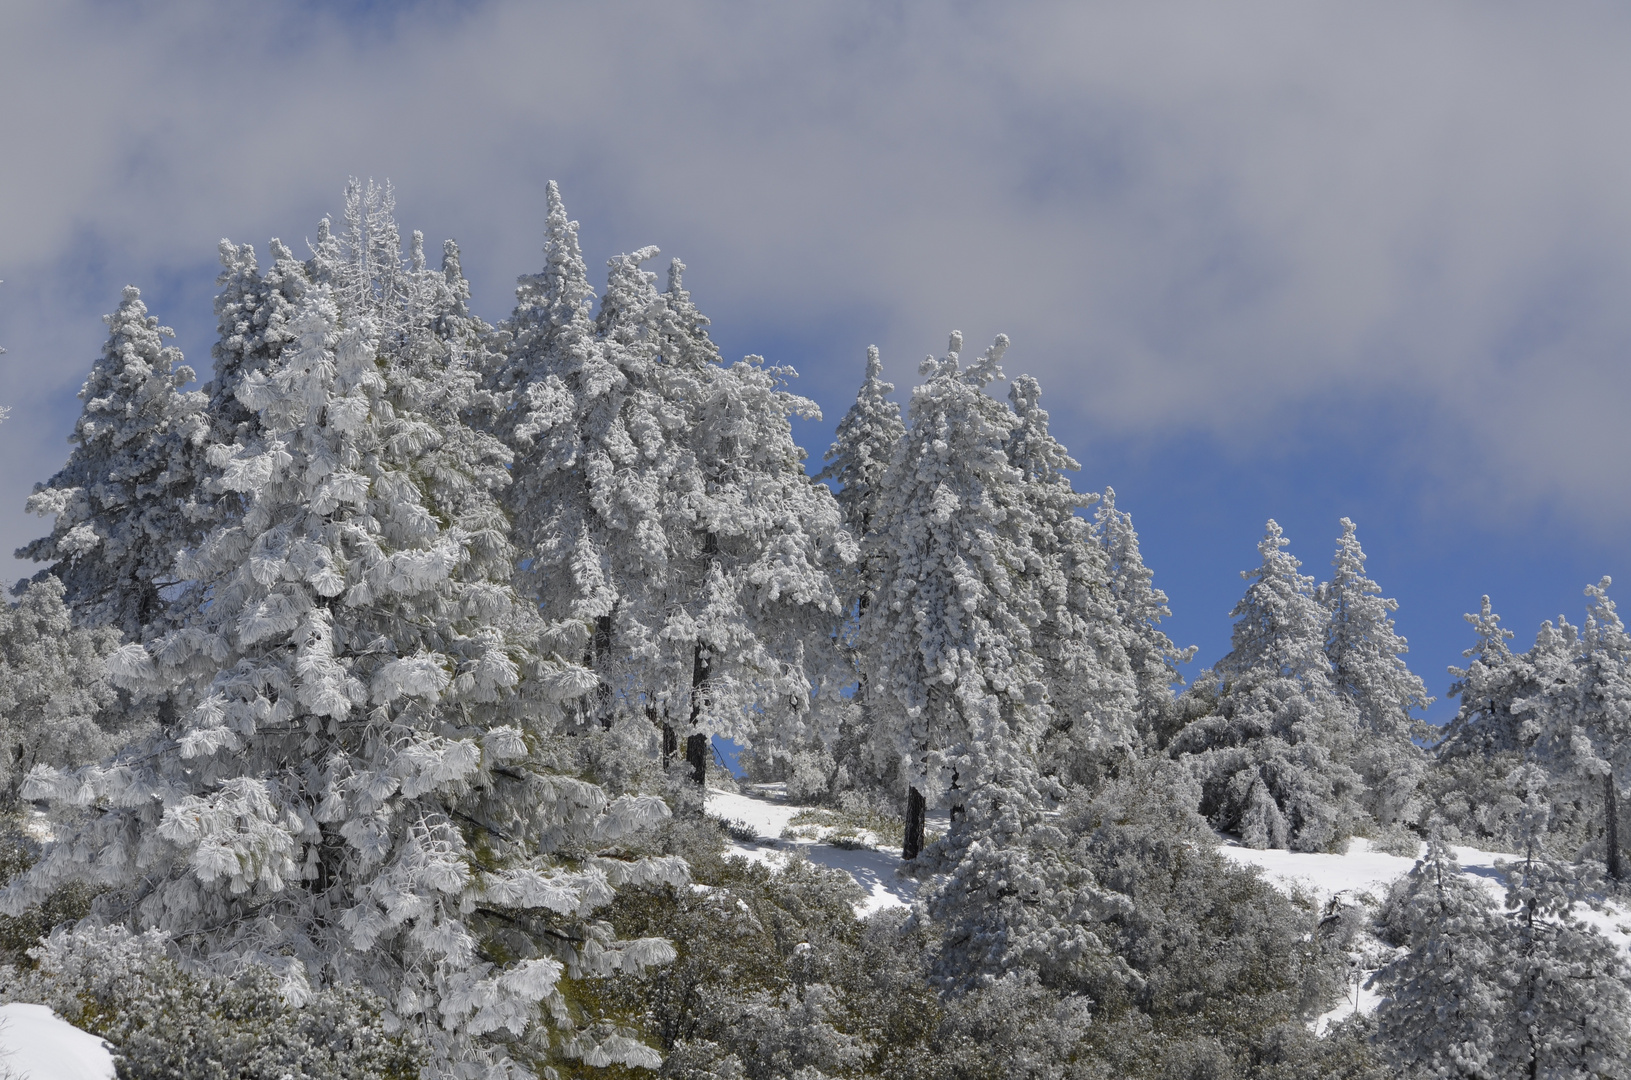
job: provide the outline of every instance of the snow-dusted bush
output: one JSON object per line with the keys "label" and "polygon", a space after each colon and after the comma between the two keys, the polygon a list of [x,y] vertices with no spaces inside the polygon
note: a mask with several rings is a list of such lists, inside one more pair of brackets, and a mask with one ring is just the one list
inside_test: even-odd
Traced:
{"label": "snow-dusted bush", "polygon": [[156,932],[138,936],[120,927],[57,932],[33,951],[36,969],[11,975],[0,990],[8,1000],[39,1002],[110,1044],[120,1080],[281,1080],[293,1076],[308,1080],[414,1080],[425,1063],[425,1047],[408,1033],[388,1031],[382,1001],[357,987],[323,990],[297,1008],[280,996],[280,978],[269,969],[251,964],[231,974],[193,975],[176,963],[164,935]]}
{"label": "snow-dusted bush", "polygon": [[992,987],[1004,979],[1038,978],[1063,1007],[1075,997],[1091,1004],[1090,1055],[1107,1065],[1111,1075],[1158,1075],[1168,1059],[1237,1060],[1279,1024],[1299,1020],[1322,1008],[1339,986],[1334,960],[1312,934],[1315,913],[1292,902],[1252,872],[1231,866],[1218,855],[1210,828],[1193,812],[1194,785],[1174,763],[1155,761],[1138,765],[1093,795],[1068,802],[1055,818],[1034,822],[1012,834],[975,840],[946,880],[927,886],[919,919],[933,939],[933,970],[938,984],[954,993]]}

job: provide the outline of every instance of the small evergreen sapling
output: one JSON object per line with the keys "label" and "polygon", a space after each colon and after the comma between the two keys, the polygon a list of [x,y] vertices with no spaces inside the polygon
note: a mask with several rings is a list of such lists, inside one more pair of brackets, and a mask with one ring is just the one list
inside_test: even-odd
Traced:
{"label": "small evergreen sapling", "polygon": [[1504,1073],[1534,1077],[1585,1078],[1624,1075],[1631,1066],[1631,977],[1619,949],[1575,914],[1575,905],[1588,898],[1590,874],[1546,855],[1545,841],[1549,811],[1542,793],[1546,780],[1540,768],[1526,765],[1513,779],[1524,792],[1522,860],[1498,866],[1505,881],[1509,928],[1499,958],[1502,981],[1510,990],[1509,1004],[1492,1031],[1491,1055]]}

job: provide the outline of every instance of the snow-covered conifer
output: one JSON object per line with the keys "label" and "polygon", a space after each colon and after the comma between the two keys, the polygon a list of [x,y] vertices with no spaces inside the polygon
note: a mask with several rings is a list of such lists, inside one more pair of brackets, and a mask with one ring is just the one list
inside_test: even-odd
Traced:
{"label": "snow-covered conifer", "polygon": [[1506,927],[1489,892],[1463,875],[1451,847],[1436,835],[1429,840],[1425,857],[1411,870],[1395,900],[1402,909],[1405,952],[1375,976],[1375,986],[1383,998],[1376,1012],[1377,1038],[1391,1063],[1403,1075],[1480,1078],[1502,1075],[1494,1054],[1497,1028],[1510,1013],[1511,992],[1501,978],[1501,939]]}
{"label": "snow-covered conifer", "polygon": [[1030,561],[1021,580],[1040,619],[1032,630],[1034,647],[1042,662],[1052,728],[1042,746],[1044,767],[1067,781],[1092,784],[1137,746],[1138,680],[1120,634],[1107,553],[1097,541],[1090,523],[1076,512],[1097,501],[1097,494],[1077,494],[1065,474],[1080,467],[1049,430],[1049,416],[1040,404],[1040,385],[1033,376],[1015,378],[1008,396],[1018,422],[1008,442],[1009,460],[1020,473],[1028,508]]}
{"label": "snow-covered conifer", "polygon": [[1143,562],[1131,515],[1117,507],[1115,489],[1107,487],[1095,512],[1094,533],[1106,553],[1110,593],[1116,610],[1112,629],[1136,681],[1139,729],[1146,739],[1155,742],[1158,719],[1168,711],[1173,699],[1173,685],[1183,682],[1177,667],[1193,659],[1196,647],[1178,648],[1158,625],[1171,614],[1166,594],[1153,585],[1154,574]]}
{"label": "snow-covered conifer", "polygon": [[837,650],[838,627],[844,613],[833,574],[854,562],[858,552],[831,491],[804,472],[805,452],[792,440],[791,417],[820,418],[816,404],[786,389],[794,369],[768,366],[756,355],[727,366],[706,331],[708,323],[683,286],[683,264],[674,259],[660,309],[659,338],[665,375],[676,382],[666,393],[670,402],[692,401],[685,447],[699,472],[700,486],[681,489],[675,517],[689,529],[670,528],[679,558],[670,581],[684,591],[672,597],[660,636],[678,668],[690,659],[689,686],[658,688],[660,707],[673,718],[682,699],[688,706],[687,756],[695,781],[703,781],[708,736],[721,735],[770,750],[808,738],[811,697],[822,690],[833,695],[847,676]]}
{"label": "snow-covered conifer", "polygon": [[177,552],[201,535],[197,497],[208,427],[203,414],[204,394],[179,389],[194,378],[178,350],[163,343],[173,332],[148,315],[137,288],[127,286],[119,309],[107,318],[110,334],[80,393],[82,413],[69,440],[75,446],[63,468],[37,488],[26,504],[32,513],[55,516],[51,534],[20,549],[16,556],[50,564],[42,573],[62,580],[68,603],[82,624],[113,627],[135,641],[159,622],[165,606],[161,595]]}
{"label": "snow-covered conifer", "polygon": [[1008,342],[1004,335],[966,370],[960,363],[961,335],[953,333],[947,357],[926,359],[919,369],[925,380],[912,394],[905,447],[888,474],[873,535],[880,573],[878,594],[860,628],[861,650],[878,729],[894,743],[908,785],[905,857],[915,857],[921,845],[924,808],[948,804],[979,812],[1005,800],[1033,798],[1036,743],[1047,726],[1043,666],[1031,646],[1038,615],[1023,582],[1031,560],[1029,508],[1021,473],[1008,459],[1007,443],[1019,421],[1012,411],[983,391],[1000,373],[999,364]]}
{"label": "snow-covered conifer", "polygon": [[[659,800],[629,796],[609,803],[599,788],[550,772],[538,752],[565,705],[594,685],[586,671],[541,656],[536,612],[510,589],[513,556],[491,497],[503,469],[450,459],[444,448],[461,444],[432,359],[415,354],[414,307],[404,298],[389,341],[373,318],[382,296],[408,297],[412,291],[375,281],[345,293],[361,310],[341,310],[330,283],[308,284],[278,355],[240,379],[235,395],[250,414],[237,441],[211,451],[220,489],[242,498],[243,514],[220,522],[180,563],[192,586],[180,600],[186,624],[147,645],[128,644],[109,661],[116,680],[140,693],[170,696],[177,717],[150,743],[74,773],[36,768],[24,793],[51,802],[59,840],[3,897],[9,911],[26,908],[65,880],[87,880],[112,890],[103,917],[172,932],[196,964],[261,961],[279,970],[296,1001],[313,986],[361,984],[385,998],[393,1021],[422,1030],[447,1075],[474,1076],[549,1053],[550,1030],[573,1025],[562,978],[638,969],[673,955],[662,941],[618,942],[595,914],[621,882],[684,880],[678,860],[624,860],[606,846],[667,813]],[[556,1047],[598,1061],[654,1065],[656,1054],[619,1034],[598,1043],[581,1030]]]}
{"label": "snow-covered conifer", "polygon": [[[853,404],[838,424],[835,439],[825,455],[826,465],[816,479],[836,481],[839,486],[836,497],[845,521],[858,543],[864,544],[884,495],[885,475],[906,434],[898,404],[888,398],[896,386],[881,379],[881,359],[876,345],[867,350],[866,375]],[[847,600],[862,612],[877,589],[876,574],[865,559],[857,561]]]}
{"label": "snow-covered conifer", "polygon": [[1587,587],[1588,611],[1585,623],[1569,652],[1553,651],[1541,659],[1537,692],[1516,708],[1532,717],[1539,732],[1530,750],[1531,757],[1550,771],[1555,787],[1598,809],[1603,859],[1614,879],[1622,878],[1617,800],[1631,777],[1631,639],[1606,592],[1611,582],[1606,576],[1598,584]]}
{"label": "snow-covered conifer", "polygon": [[840,607],[829,570],[854,556],[831,493],[805,475],[788,419],[814,407],[782,388],[788,370],[765,368],[756,358],[727,368],[714,347],[674,263],[667,292],[659,293],[643,264],[657,253],[652,247],[613,260],[597,318],[589,318],[590,292],[576,233],[552,184],[544,272],[521,280],[516,311],[504,328],[510,341],[491,383],[511,404],[494,419],[493,430],[515,452],[514,484],[506,498],[526,560],[519,582],[534,595],[563,650],[582,656],[600,679],[599,719],[651,716],[672,745],[683,731],[694,776],[702,778],[710,733],[752,741],[761,728],[798,722],[823,671],[812,651],[830,651]]}
{"label": "snow-covered conifer", "polygon": [[1625,1075],[1631,1066],[1631,976],[1619,949],[1577,915],[1574,906],[1585,898],[1591,883],[1579,870],[1546,854],[1547,805],[1543,796],[1544,772],[1528,765],[1514,775],[1514,783],[1525,791],[1522,860],[1498,865],[1505,882],[1509,925],[1498,950],[1502,980],[1510,990],[1510,1005],[1492,1026],[1491,1055],[1502,1075],[1581,1078]]}
{"label": "snow-covered conifer", "polygon": [[1217,712],[1188,724],[1171,743],[1172,754],[1188,756],[1204,784],[1202,810],[1218,828],[1238,831],[1247,845],[1318,852],[1342,837],[1355,822],[1361,781],[1349,764],[1357,723],[1353,706],[1334,691],[1326,652],[1328,613],[1315,597],[1312,578],[1298,573],[1299,561],[1284,549],[1288,542],[1272,519],[1258,548],[1264,559],[1259,568],[1242,574],[1251,584],[1234,610],[1233,649],[1217,666]]}
{"label": "snow-covered conifer", "polygon": [[1411,817],[1417,786],[1425,767],[1425,758],[1413,738],[1418,723],[1411,714],[1432,702],[1421,679],[1411,672],[1403,658],[1408,643],[1395,631],[1392,616],[1398,601],[1381,596],[1379,585],[1365,575],[1365,557],[1352,520],[1341,518],[1342,533],[1333,562],[1333,578],[1319,588],[1319,597],[1330,614],[1326,646],[1333,688],[1353,704],[1358,713],[1359,735],[1353,764],[1365,782],[1364,807],[1383,826]]}
{"label": "snow-covered conifer", "polygon": [[49,575],[31,584],[17,603],[0,606],[0,810],[14,810],[21,781],[35,764],[63,767],[85,765],[100,758],[130,734],[131,710],[117,708],[117,695],[108,680],[103,658],[119,646],[119,632],[111,627],[75,628],[64,600],[64,586]]}
{"label": "snow-covered conifer", "polygon": [[1531,650],[1517,654],[1506,645],[1514,632],[1504,628],[1487,595],[1482,597],[1480,613],[1463,616],[1476,630],[1476,642],[1462,654],[1469,659],[1465,668],[1449,668],[1454,680],[1448,693],[1459,700],[1458,712],[1433,750],[1432,763],[1425,782],[1437,812],[1461,840],[1500,850],[1510,850],[1519,842],[1518,823],[1523,803],[1512,794],[1506,778],[1526,760],[1538,730],[1531,717],[1517,706],[1540,692],[1535,663],[1548,666],[1545,658],[1554,643],[1562,644],[1548,622]]}

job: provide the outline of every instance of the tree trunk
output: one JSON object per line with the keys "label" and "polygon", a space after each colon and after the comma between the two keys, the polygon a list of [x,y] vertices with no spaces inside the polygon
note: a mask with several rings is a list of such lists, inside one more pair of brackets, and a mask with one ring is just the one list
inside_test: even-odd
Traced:
{"label": "tree trunk", "polygon": [[1606,859],[1607,871],[1610,877],[1617,882],[1622,881],[1622,872],[1618,837],[1617,794],[1613,775],[1611,771],[1605,778]]}
{"label": "tree trunk", "polygon": [[611,701],[612,690],[603,673],[610,657],[612,637],[612,616],[608,614],[597,618],[592,644],[595,663],[593,668],[600,677],[597,693],[601,724],[606,731],[611,728],[613,720]]}
{"label": "tree trunk", "polygon": [[702,786],[706,781],[708,745],[709,741],[706,735],[698,733],[688,736],[686,744],[686,759],[691,768],[691,778],[694,783]]}
{"label": "tree trunk", "polygon": [[705,647],[700,644],[695,647],[693,672],[692,705],[690,720],[692,732],[687,738],[686,749],[686,759],[691,764],[693,781],[700,785],[705,783],[707,757],[707,737],[696,730],[703,704],[703,689],[710,672],[710,664]]}
{"label": "tree trunk", "polygon": [[662,736],[662,761],[665,771],[678,751],[678,741],[677,734],[673,726],[665,721],[661,724]]}
{"label": "tree trunk", "polygon": [[926,811],[926,800],[915,786],[909,788],[906,811],[905,830],[903,845],[903,860],[914,860],[923,848]]}

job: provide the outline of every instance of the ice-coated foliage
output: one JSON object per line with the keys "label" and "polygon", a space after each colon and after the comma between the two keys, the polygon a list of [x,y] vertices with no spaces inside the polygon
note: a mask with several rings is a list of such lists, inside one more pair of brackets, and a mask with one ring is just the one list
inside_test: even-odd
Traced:
{"label": "ice-coated foliage", "polygon": [[1365,782],[1363,805],[1381,826],[1415,818],[1420,808],[1415,793],[1425,766],[1425,757],[1413,739],[1418,723],[1411,714],[1432,702],[1421,679],[1410,671],[1402,655],[1409,650],[1405,639],[1396,632],[1391,614],[1398,609],[1397,601],[1382,596],[1378,584],[1365,575],[1365,557],[1352,520],[1344,517],[1330,581],[1321,585],[1318,596],[1330,614],[1326,645],[1333,688],[1357,709],[1358,739],[1352,763]]}
{"label": "ice-coated foliage", "polygon": [[427,1063],[424,1044],[406,1032],[387,1032],[380,999],[357,987],[326,988],[298,1007],[281,999],[277,975],[262,966],[248,965],[229,975],[206,976],[189,972],[174,961],[172,944],[156,930],[138,936],[116,926],[57,931],[33,950],[36,968],[25,972],[6,972],[0,992],[7,1000],[40,1003],[108,1042],[121,1080],[289,1080],[413,1080]]}
{"label": "ice-coated foliage", "polygon": [[64,588],[53,576],[34,582],[16,603],[0,605],[0,812],[16,809],[21,781],[36,764],[60,767],[81,766],[100,759],[133,733],[134,715],[121,704],[107,676],[102,658],[119,645],[119,632],[109,627],[76,628],[64,600]]}
{"label": "ice-coated foliage", "polygon": [[1052,726],[1039,747],[1046,770],[1071,783],[1091,784],[1129,759],[1138,743],[1139,682],[1110,586],[1111,572],[1107,550],[1096,539],[1091,523],[1077,513],[1098,500],[1098,495],[1076,493],[1066,474],[1081,468],[1049,430],[1049,414],[1040,406],[1041,388],[1035,377],[1021,376],[1010,385],[1009,402],[1019,422],[1008,441],[1009,460],[1020,474],[1028,510],[1030,560],[1022,580],[1039,617],[1032,638],[1041,662]]}
{"label": "ice-coated foliage", "polygon": [[1106,554],[1109,590],[1114,606],[1114,618],[1108,629],[1134,675],[1138,705],[1137,720],[1139,731],[1147,741],[1158,742],[1161,722],[1171,709],[1174,685],[1183,682],[1177,667],[1192,660],[1197,647],[1178,648],[1159,627],[1161,621],[1171,615],[1166,594],[1154,586],[1154,574],[1143,562],[1131,515],[1117,508],[1115,489],[1107,487],[1095,512],[1094,534]]}
{"label": "ice-coated foliage", "polygon": [[[222,269],[216,280],[219,289],[214,302],[218,337],[212,349],[213,378],[206,388],[212,441],[230,444],[248,434],[255,414],[236,397],[239,386],[251,373],[265,373],[292,337],[289,324],[309,283],[309,268],[301,264],[287,246],[274,237],[268,246],[273,261],[264,273],[260,269],[253,248],[223,239],[218,247]],[[328,233],[326,218],[318,231],[321,238]]]}
{"label": "ice-coated foliage", "polygon": [[828,676],[830,645],[841,607],[829,570],[853,559],[853,547],[829,491],[806,477],[788,418],[815,414],[813,404],[784,390],[788,369],[765,367],[757,357],[726,367],[682,283],[682,264],[673,263],[667,290],[659,293],[643,264],[657,253],[653,247],[614,259],[596,319],[577,234],[551,184],[544,271],[522,279],[490,385],[500,397],[491,428],[515,453],[514,483],[506,497],[524,557],[519,583],[535,597],[563,650],[582,657],[601,685],[592,710],[604,724],[632,714],[696,734],[719,733],[748,742],[808,710],[813,685]]}
{"label": "ice-coated foliage", "polygon": [[889,474],[870,543],[880,572],[878,594],[861,623],[859,639],[877,737],[900,755],[900,775],[933,806],[966,804],[972,810],[1035,797],[1037,745],[1049,725],[1044,666],[1035,649],[1033,630],[1041,616],[1025,577],[1036,556],[1030,547],[1032,513],[1022,474],[1008,458],[1008,441],[1020,422],[1012,410],[983,391],[1001,372],[999,365],[1008,343],[1004,336],[965,369],[960,362],[961,335],[953,333],[948,356],[926,359],[919,370],[926,380],[912,392],[906,443]]}
{"label": "ice-coated foliage", "polygon": [[1313,579],[1301,574],[1278,524],[1271,520],[1258,549],[1264,559],[1259,569],[1241,573],[1251,584],[1235,609],[1231,652],[1217,665],[1216,711],[1189,724],[1174,740],[1169,751],[1186,758],[1204,786],[1201,809],[1218,828],[1237,832],[1248,846],[1322,851],[1351,831],[1358,815],[1362,781],[1350,764],[1358,724],[1354,707],[1332,687],[1332,668],[1326,654],[1328,615],[1314,594]]}
{"label": "ice-coated foliage", "polygon": [[685,880],[682,862],[619,857],[620,840],[668,814],[657,798],[629,796],[610,803],[598,787],[550,771],[538,750],[571,703],[594,684],[584,671],[540,651],[541,626],[509,586],[515,560],[493,492],[505,481],[502,446],[459,427],[471,383],[447,334],[457,323],[457,279],[425,269],[419,256],[389,272],[352,255],[368,242],[387,252],[388,206],[349,190],[347,238],[325,237],[278,354],[237,380],[236,397],[248,414],[234,442],[212,446],[213,484],[243,506],[177,562],[190,585],[175,601],[179,628],[114,652],[107,665],[122,687],[170,702],[172,718],[156,736],[99,765],[71,771],[35,768],[24,795],[49,802],[58,837],[43,859],[4,892],[6,909],[16,913],[71,879],[101,887],[100,918],[173,934],[186,962],[221,968],[252,960],[278,972],[285,996],[297,1004],[324,986],[359,985],[384,998],[387,1024],[419,1031],[446,1075],[493,1076],[559,1052],[651,1067],[657,1056],[639,1043],[574,1034],[562,979],[644,969],[673,955],[663,941],[618,941],[595,915],[624,883]]}
{"label": "ice-coated foliage", "polygon": [[163,343],[175,333],[149,316],[136,287],[126,287],[119,310],[106,317],[110,334],[80,393],[82,412],[69,439],[74,448],[65,466],[35,491],[26,504],[30,513],[56,517],[50,534],[18,550],[17,557],[51,564],[36,577],[53,575],[63,582],[69,606],[83,625],[114,627],[131,640],[140,640],[161,619],[165,605],[159,593],[169,580],[175,554],[202,534],[197,496],[208,426],[203,413],[205,395],[179,389],[195,377],[177,349]]}

